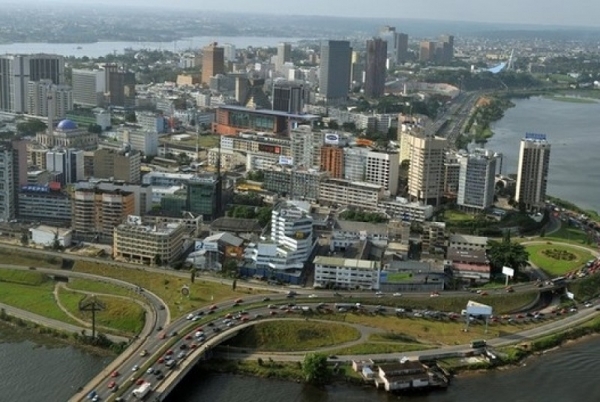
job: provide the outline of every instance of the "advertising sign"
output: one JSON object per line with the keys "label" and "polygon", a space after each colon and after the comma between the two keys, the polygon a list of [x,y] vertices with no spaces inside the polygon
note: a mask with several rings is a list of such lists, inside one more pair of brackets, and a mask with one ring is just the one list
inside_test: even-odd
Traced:
{"label": "advertising sign", "polygon": [[491,316],[492,314],[492,307],[484,304],[473,301],[468,301],[466,308],[466,311],[468,315],[475,316]]}
{"label": "advertising sign", "polygon": [[280,157],[279,155],[279,164],[282,165],[289,165],[289,166],[293,165],[293,159],[294,158],[281,155]]}
{"label": "advertising sign", "polygon": [[340,139],[338,134],[330,133],[329,133],[325,135],[325,139],[324,140],[325,144],[330,145],[339,145],[339,141]]}
{"label": "advertising sign", "polygon": [[503,274],[510,277],[514,277],[514,269],[509,267],[503,267],[502,270],[502,274]]}

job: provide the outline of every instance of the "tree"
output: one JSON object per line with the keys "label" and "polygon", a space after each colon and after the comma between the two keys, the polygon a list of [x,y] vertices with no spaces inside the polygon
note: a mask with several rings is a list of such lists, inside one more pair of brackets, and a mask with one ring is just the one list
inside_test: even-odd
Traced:
{"label": "tree", "polygon": [[129,123],[135,123],[137,122],[137,118],[135,112],[133,111],[127,111],[124,116],[124,120]]}
{"label": "tree", "polygon": [[190,279],[191,283],[195,283],[195,279],[197,270],[195,266],[192,266],[191,270],[190,268]]}
{"label": "tree", "polygon": [[35,119],[29,119],[25,121],[17,124],[17,132],[21,134],[29,135],[33,135],[37,133],[45,131],[47,129],[47,125],[43,122],[39,120]]}
{"label": "tree", "polygon": [[228,276],[235,277],[233,278],[237,277],[238,271],[238,264],[236,260],[232,259],[227,259],[223,265],[223,273]]}
{"label": "tree", "polygon": [[87,129],[89,133],[101,134],[102,132],[102,128],[100,125],[96,124],[90,124]]}
{"label": "tree", "polygon": [[527,265],[529,258],[529,254],[526,249],[522,244],[511,241],[510,232],[507,231],[501,241],[489,241],[489,259],[493,269],[496,272],[501,272],[502,267],[506,266],[515,269],[515,276],[519,269],[524,267]]}
{"label": "tree", "polygon": [[23,233],[21,237],[21,241],[22,245],[26,246],[27,245],[29,241],[29,237],[27,233]]}
{"label": "tree", "polygon": [[305,355],[304,360],[302,364],[302,369],[305,381],[308,383],[319,385],[327,382],[330,376],[330,372],[327,365],[327,359],[326,355],[315,353],[310,353]]}

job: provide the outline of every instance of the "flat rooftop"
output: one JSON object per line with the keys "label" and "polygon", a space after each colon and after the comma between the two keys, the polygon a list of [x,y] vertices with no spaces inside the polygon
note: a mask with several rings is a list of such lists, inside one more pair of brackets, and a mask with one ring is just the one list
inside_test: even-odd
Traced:
{"label": "flat rooftop", "polygon": [[267,109],[254,109],[240,106],[230,105],[224,105],[217,108],[221,109],[233,111],[248,112],[252,113],[270,115],[270,116],[285,117],[300,120],[316,120],[321,118],[320,116],[311,114],[292,114],[280,111],[273,110]]}

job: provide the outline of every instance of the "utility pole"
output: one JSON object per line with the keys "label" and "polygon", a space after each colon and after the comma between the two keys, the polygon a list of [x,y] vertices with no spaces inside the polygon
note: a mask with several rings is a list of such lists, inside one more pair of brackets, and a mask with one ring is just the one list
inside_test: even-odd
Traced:
{"label": "utility pole", "polygon": [[96,338],[96,312],[102,311],[106,309],[105,304],[99,301],[95,295],[89,296],[91,297],[85,296],[79,303],[79,311],[87,311],[92,313],[92,338]]}

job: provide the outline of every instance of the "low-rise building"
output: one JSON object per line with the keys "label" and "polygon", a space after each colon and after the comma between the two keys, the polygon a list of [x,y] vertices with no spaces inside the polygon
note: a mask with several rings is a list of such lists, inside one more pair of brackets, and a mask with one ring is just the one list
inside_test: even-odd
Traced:
{"label": "low-rise building", "polygon": [[379,203],[379,208],[385,211],[388,215],[406,221],[422,223],[433,216],[434,207],[430,205],[425,205],[419,202],[410,202],[406,199],[398,196],[396,199],[392,200],[383,201]]}
{"label": "low-rise building", "polygon": [[254,237],[258,237],[262,232],[263,230],[257,219],[248,219],[228,217],[222,217],[213,221],[210,225],[210,235],[222,232],[228,232],[244,239],[250,239]]}
{"label": "low-rise building", "polygon": [[130,217],[127,222],[119,225],[114,228],[113,246],[113,255],[115,259],[120,259],[132,262],[161,265],[173,263],[183,254],[184,236],[186,233],[186,226],[182,223],[169,223],[147,226],[137,222]]}
{"label": "low-rise building", "polygon": [[474,283],[484,283],[489,281],[491,276],[491,267],[485,250],[478,249],[470,250],[460,250],[452,248],[449,248],[446,256],[447,261],[446,265],[449,267],[454,278],[460,279]]}
{"label": "low-rise building", "polygon": [[52,189],[52,187],[43,185],[30,185],[21,187],[18,196],[18,218],[24,221],[48,223],[49,224],[63,224],[70,223],[72,219],[72,205],[71,200],[68,194],[58,188]]}
{"label": "low-rise building", "polygon": [[449,248],[459,250],[486,250],[488,242],[488,237],[478,236],[465,235],[461,234],[453,234],[449,236]]}
{"label": "low-rise building", "polygon": [[379,365],[378,372],[378,380],[382,382],[386,391],[393,391],[414,388],[421,388],[429,386],[430,381],[429,376],[423,364],[417,361],[412,361],[405,359],[398,363],[392,363]]}
{"label": "low-rise building", "polygon": [[334,205],[349,206],[374,210],[377,209],[379,201],[383,198],[384,192],[383,186],[375,184],[363,182],[353,182],[348,180],[331,178],[324,181],[319,188],[319,203],[326,205]]}
{"label": "low-rise building", "polygon": [[313,287],[318,288],[364,289],[373,290],[378,290],[380,286],[380,275],[381,267],[379,262],[359,259],[322,256],[317,256],[314,260],[315,271]]}
{"label": "low-rise building", "polygon": [[387,292],[431,292],[440,291],[445,288],[445,283],[446,275],[442,267],[438,268],[427,262],[413,261],[400,261],[394,260],[385,264],[381,276],[380,290]]}
{"label": "low-rise building", "polygon": [[361,240],[368,240],[374,242],[387,242],[388,238],[388,229],[386,223],[374,223],[337,220],[333,225],[333,231],[331,239],[331,246],[335,249],[343,249],[352,245]]}

